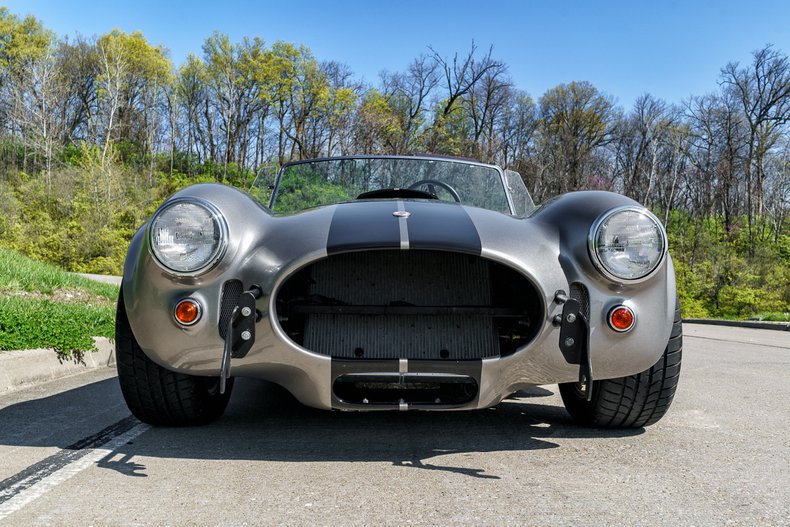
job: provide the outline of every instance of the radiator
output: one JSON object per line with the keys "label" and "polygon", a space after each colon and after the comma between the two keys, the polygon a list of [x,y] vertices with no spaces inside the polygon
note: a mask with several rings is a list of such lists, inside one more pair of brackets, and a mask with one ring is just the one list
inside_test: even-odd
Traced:
{"label": "radiator", "polygon": [[[490,264],[482,258],[463,254],[429,251],[395,251],[350,252],[328,258],[312,265],[307,295],[312,298],[327,298],[346,306],[491,306]],[[462,360],[496,356],[500,354],[498,333],[493,319],[488,316],[461,314],[414,315],[410,314],[352,314],[311,313],[305,317],[303,347],[318,353],[340,358]]]}

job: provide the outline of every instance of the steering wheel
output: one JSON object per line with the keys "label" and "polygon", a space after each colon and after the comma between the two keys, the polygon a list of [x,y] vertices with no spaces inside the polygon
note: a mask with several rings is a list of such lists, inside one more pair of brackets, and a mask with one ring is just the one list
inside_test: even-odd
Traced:
{"label": "steering wheel", "polygon": [[428,187],[428,192],[434,196],[436,196],[434,185],[440,187],[447,191],[453,198],[455,202],[460,202],[461,200],[460,196],[457,190],[450,185],[442,181],[433,179],[425,179],[414,183],[407,188],[415,190],[424,185]]}

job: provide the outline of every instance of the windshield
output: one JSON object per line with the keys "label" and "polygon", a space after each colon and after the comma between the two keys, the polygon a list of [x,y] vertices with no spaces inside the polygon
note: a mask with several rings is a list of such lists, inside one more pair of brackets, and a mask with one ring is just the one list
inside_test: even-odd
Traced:
{"label": "windshield", "polygon": [[[510,214],[507,196],[500,171],[495,167],[454,160],[419,158],[338,158],[300,162],[284,166],[280,172],[269,207],[275,212],[290,212],[307,208],[353,200],[366,193],[374,192],[359,199],[368,199],[400,197],[421,197],[465,204]],[[410,194],[378,192],[387,189],[412,189],[420,192]]]}

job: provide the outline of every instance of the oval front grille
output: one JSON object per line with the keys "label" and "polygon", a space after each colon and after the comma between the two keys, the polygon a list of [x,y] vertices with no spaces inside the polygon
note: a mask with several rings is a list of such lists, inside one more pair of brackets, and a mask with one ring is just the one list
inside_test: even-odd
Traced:
{"label": "oval front grille", "polygon": [[533,285],[520,274],[509,268],[486,259],[465,254],[435,251],[403,251],[393,250],[348,253],[330,256],[299,271],[285,282],[277,297],[278,319],[283,329],[294,342],[314,352],[344,359],[388,359],[465,360],[499,356],[511,353],[535,337],[543,306]]}

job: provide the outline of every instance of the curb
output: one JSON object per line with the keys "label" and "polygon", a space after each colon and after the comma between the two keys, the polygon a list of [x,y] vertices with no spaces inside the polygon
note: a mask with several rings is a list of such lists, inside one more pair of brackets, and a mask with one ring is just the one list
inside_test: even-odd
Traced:
{"label": "curb", "polygon": [[782,322],[745,321],[718,320],[716,319],[682,319],[683,323],[724,326],[745,328],[774,330],[783,331],[790,331],[790,323]]}
{"label": "curb", "polygon": [[72,356],[66,357],[60,357],[53,349],[43,349],[0,352],[0,394],[5,394],[23,388],[61,378],[75,375],[99,368],[115,366],[115,353],[114,344],[106,337],[95,337],[94,341],[98,351],[94,352],[85,352],[79,357]]}

